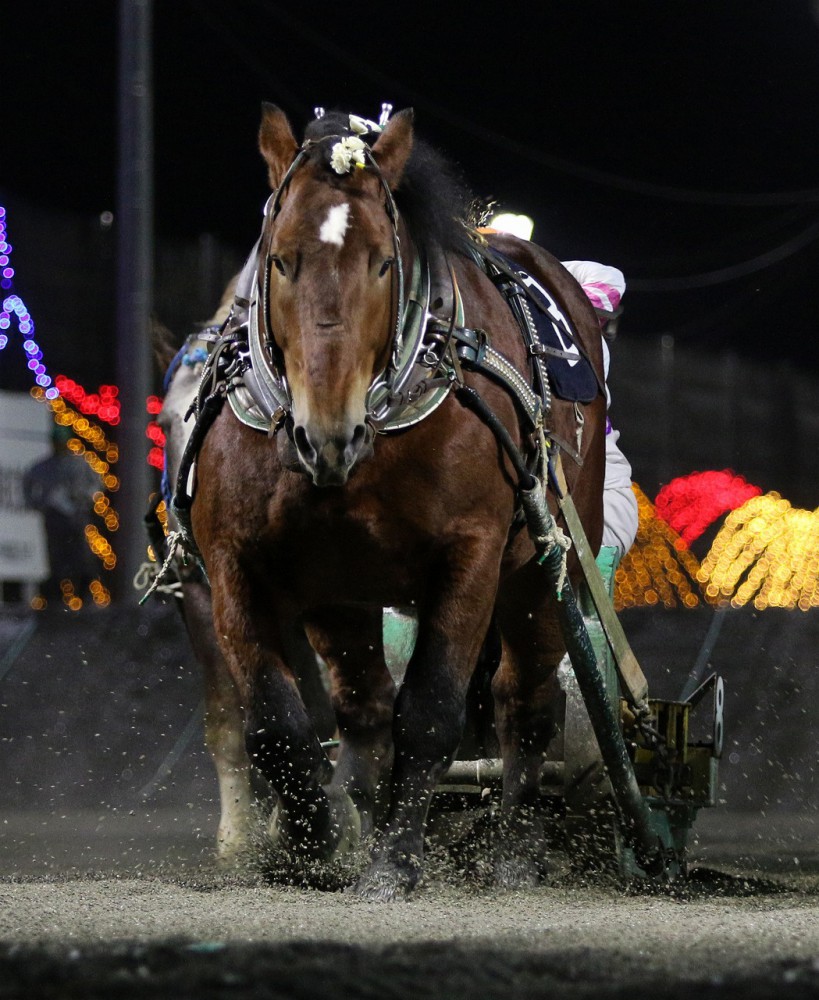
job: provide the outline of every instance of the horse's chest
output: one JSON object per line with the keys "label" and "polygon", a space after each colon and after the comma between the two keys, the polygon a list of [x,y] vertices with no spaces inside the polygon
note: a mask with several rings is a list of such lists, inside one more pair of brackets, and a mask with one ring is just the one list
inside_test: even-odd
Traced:
{"label": "horse's chest", "polygon": [[291,573],[314,579],[316,575],[353,585],[369,576],[405,575],[402,568],[408,557],[416,560],[424,547],[415,530],[395,511],[375,497],[360,498],[351,504],[340,489],[335,496],[319,494],[313,489],[305,494],[271,498],[264,540],[267,558],[279,565],[288,566]]}

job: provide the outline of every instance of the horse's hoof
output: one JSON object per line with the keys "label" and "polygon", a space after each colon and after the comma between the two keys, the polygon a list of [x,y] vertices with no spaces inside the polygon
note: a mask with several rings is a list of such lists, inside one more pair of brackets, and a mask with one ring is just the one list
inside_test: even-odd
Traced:
{"label": "horse's hoof", "polygon": [[240,827],[229,829],[220,828],[217,834],[216,851],[216,861],[219,867],[229,868],[234,865],[240,865],[246,862],[248,856],[257,850],[261,831],[252,827],[249,822]]}
{"label": "horse's hoof", "polygon": [[537,866],[531,859],[521,858],[502,858],[495,861],[493,882],[496,889],[515,890],[534,888],[540,883],[540,874]]}
{"label": "horse's hoof", "polygon": [[279,804],[273,807],[267,823],[266,833],[270,847],[274,849],[281,849],[286,847],[287,843],[286,822],[286,818]]}
{"label": "horse's hoof", "polygon": [[398,902],[405,901],[420,877],[420,873],[415,877],[392,865],[380,864],[376,863],[363,873],[357,882],[346,891],[363,900],[382,903],[387,902]]}
{"label": "horse's hoof", "polygon": [[331,831],[337,839],[329,860],[334,860],[340,857],[351,853],[358,847],[361,840],[361,820],[357,809],[352,799],[345,793],[336,794],[330,794]]}
{"label": "horse's hoof", "polygon": [[381,903],[402,902],[408,898],[410,891],[410,887],[392,880],[381,877],[373,878],[364,876],[352,887],[347,891],[365,901]]}

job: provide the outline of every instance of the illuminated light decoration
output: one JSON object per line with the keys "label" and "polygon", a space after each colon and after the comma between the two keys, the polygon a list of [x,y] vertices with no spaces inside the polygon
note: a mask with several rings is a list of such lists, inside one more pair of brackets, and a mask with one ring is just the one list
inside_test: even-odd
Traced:
{"label": "illuminated light decoration", "polygon": [[108,498],[103,492],[94,493],[94,513],[98,515],[103,521],[107,529],[112,532],[116,531],[119,526],[119,518],[117,514],[111,506]]}
{"label": "illuminated light decoration", "polygon": [[762,490],[729,470],[697,472],[675,479],[661,489],[655,499],[656,515],[663,520],[678,534],[685,545],[689,546],[707,530],[720,516],[741,506],[750,499],[761,494]]}
{"label": "illuminated light decoration", "polygon": [[[26,364],[34,377],[35,385],[43,389],[45,396],[51,400],[59,395],[59,390],[52,384],[52,380],[43,362],[43,353],[34,338],[35,324],[23,301],[19,295],[12,293],[3,298],[0,310],[0,350],[5,349],[9,342],[8,330],[15,324],[20,335],[24,338],[22,346],[27,358]],[[11,262],[12,245],[8,244],[6,222],[6,208],[0,204],[0,287],[5,291],[12,291],[15,272]]]}
{"label": "illuminated light decoration", "polygon": [[157,506],[156,513],[157,518],[165,534],[167,535],[169,531],[168,518],[168,512],[166,503],[163,499]]}
{"label": "illuminated light decoration", "polygon": [[614,602],[617,612],[632,607],[662,605],[667,608],[678,607],[693,608],[700,604],[697,583],[699,567],[698,561],[682,542],[678,534],[663,520],[658,518],[653,504],[637,485],[632,485],[638,504],[639,524],[635,543],[624,558],[616,572]]}
{"label": "illuminated light decoration", "polygon": [[[119,458],[116,445],[107,440],[101,429],[87,419],[93,415],[112,425],[119,422],[119,402],[115,386],[100,386],[100,393],[88,395],[74,382],[60,375],[53,382],[43,361],[43,353],[35,338],[34,321],[21,297],[12,291],[14,269],[11,265],[11,246],[7,240],[5,207],[0,206],[0,287],[10,293],[3,298],[0,310],[0,352],[9,345],[9,332],[14,324],[18,330],[26,357],[26,365],[35,380],[30,392],[33,398],[49,405],[56,424],[70,429],[77,435],[67,443],[76,456],[81,456],[98,475],[105,489],[115,490],[120,482],[109,467]],[[95,528],[92,537],[85,533],[90,546],[100,557],[107,570],[117,564],[110,545]],[[71,611],[78,611],[83,603],[71,580],[63,580],[60,585],[64,603]],[[96,581],[97,586],[91,592],[96,604],[110,603],[110,593],[100,581]],[[103,513],[103,522],[109,531],[116,531],[120,521],[110,506]],[[79,414],[60,398],[60,384],[69,392],[71,405],[80,407]],[[46,600],[41,596],[31,601],[31,607],[38,611],[46,607]],[[98,456],[97,451],[104,452],[105,458]]]}
{"label": "illuminated light decoration", "polygon": [[[35,338],[35,324],[23,300],[12,288],[15,271],[10,261],[12,248],[7,239],[6,208],[0,205],[0,287],[10,293],[3,297],[0,312],[0,352],[10,343],[9,331],[15,326],[21,337],[27,368],[31,371],[35,383],[30,392],[33,398],[48,405],[57,424],[71,429],[76,436],[67,443],[77,457],[82,457],[99,477],[104,488],[110,492],[119,488],[119,480],[110,470],[119,458],[117,445],[108,440],[101,428],[87,419],[92,416],[113,426],[119,423],[121,407],[116,386],[102,385],[97,393],[88,393],[77,383],[60,374],[53,381],[43,361],[43,353]],[[86,538],[93,552],[100,557],[106,569],[114,569],[116,558],[110,544],[93,525],[88,528]],[[101,517],[107,531],[114,532],[120,527],[118,516],[103,493],[94,495],[94,511]],[[73,583],[68,579],[61,583],[64,604],[72,610],[82,608],[82,598],[75,593]],[[110,591],[97,579],[89,587],[93,600],[101,607],[110,603]],[[33,609],[40,610],[46,607],[46,599],[39,595],[30,602]]]}
{"label": "illuminated light decoration", "polygon": [[111,595],[109,591],[100,580],[93,580],[88,586],[95,604],[101,607],[107,607],[111,602]]}
{"label": "illuminated light decoration", "polygon": [[[148,464],[161,471],[165,466],[165,433],[156,421],[152,420],[145,429],[145,435],[153,445],[148,454]],[[162,406],[162,400],[157,400],[157,396],[150,396],[145,407],[149,413],[158,413]],[[159,409],[151,409],[153,400],[159,403]]]}
{"label": "illuminated light decoration", "polygon": [[72,611],[79,611],[83,605],[82,599],[75,593],[73,582],[69,579],[65,579],[60,582],[60,586],[63,603]]}
{"label": "illuminated light decoration", "polygon": [[[170,530],[167,506],[164,500],[160,500],[155,509],[155,514],[165,537],[169,536]],[[147,554],[150,561],[155,563],[162,561],[160,554],[157,553],[152,543],[147,546]]]}
{"label": "illuminated light decoration", "polygon": [[121,413],[121,406],[118,396],[118,387],[111,385],[100,385],[97,393],[89,393],[79,384],[63,375],[57,375],[54,381],[60,395],[74,406],[83,414],[87,416],[96,416],[99,420],[112,426],[119,424]]}
{"label": "illuminated light decoration", "polygon": [[773,607],[808,610],[819,606],[819,509],[811,511],[793,507],[777,493],[773,492],[753,498],[728,515],[700,569],[699,578],[708,599],[713,602],[740,607],[752,602],[758,610]]}
{"label": "illuminated light decoration", "polygon": [[[161,472],[164,470],[164,461],[165,435],[155,419],[151,419],[146,428],[146,435],[152,443],[147,458],[147,463]],[[152,417],[156,417],[162,410],[163,400],[154,394],[146,398],[146,412]]]}
{"label": "illuminated light decoration", "polygon": [[[43,391],[35,387],[31,391],[32,397],[41,401],[46,401],[52,411],[55,421],[58,425],[71,428],[77,436],[68,442],[69,449],[75,454],[82,457],[100,477],[105,488],[113,492],[119,488],[119,480],[110,470],[110,466],[118,461],[119,455],[117,445],[107,439],[103,431],[97,425],[93,424],[66,404],[64,399],[44,400]],[[89,451],[86,442],[93,450]]]}
{"label": "illuminated light decoration", "polygon": [[109,543],[94,525],[87,525],[84,530],[85,536],[91,550],[102,562],[105,569],[112,570],[115,568],[117,560],[112,547]]}

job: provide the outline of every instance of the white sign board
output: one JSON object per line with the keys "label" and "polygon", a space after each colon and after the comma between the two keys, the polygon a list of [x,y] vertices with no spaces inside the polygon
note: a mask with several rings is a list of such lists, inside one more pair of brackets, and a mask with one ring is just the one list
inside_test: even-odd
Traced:
{"label": "white sign board", "polygon": [[25,509],[23,490],[23,477],[28,468],[51,452],[50,436],[52,425],[51,413],[47,406],[26,394],[0,391],[0,581],[43,581],[49,574],[45,533],[42,515]]}

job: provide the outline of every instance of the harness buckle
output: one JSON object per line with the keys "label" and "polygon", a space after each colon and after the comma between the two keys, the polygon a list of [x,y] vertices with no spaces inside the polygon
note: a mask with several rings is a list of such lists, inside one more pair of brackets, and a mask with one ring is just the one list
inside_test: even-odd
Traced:
{"label": "harness buckle", "polygon": [[484,362],[489,344],[489,336],[485,330],[478,328],[468,329],[459,327],[457,333],[458,344],[456,353],[460,360],[470,365],[479,366]]}
{"label": "harness buckle", "polygon": [[271,416],[269,427],[267,433],[268,438],[271,439],[276,435],[283,425],[289,412],[284,406],[280,405]]}

